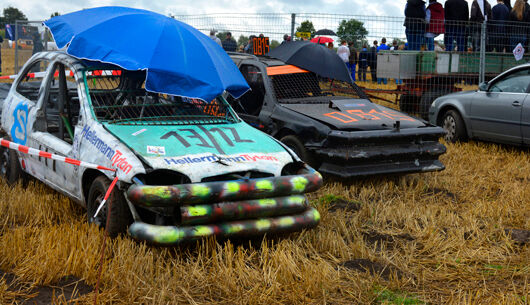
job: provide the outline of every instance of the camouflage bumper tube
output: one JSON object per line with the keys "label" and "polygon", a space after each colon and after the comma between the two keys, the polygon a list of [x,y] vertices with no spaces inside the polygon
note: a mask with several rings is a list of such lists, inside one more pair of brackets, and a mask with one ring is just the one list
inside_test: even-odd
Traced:
{"label": "camouflage bumper tube", "polygon": [[190,184],[165,186],[135,185],[131,186],[127,194],[130,201],[136,205],[146,207],[177,208],[176,213],[179,217],[179,224],[175,226],[161,226],[149,224],[138,221],[132,224],[129,229],[129,234],[136,239],[162,245],[173,245],[186,241],[191,241],[214,235],[226,237],[258,235],[268,233],[292,232],[314,227],[318,224],[320,217],[318,211],[308,205],[307,200],[303,194],[317,190],[322,184],[321,174],[306,166],[302,173],[298,175]]}

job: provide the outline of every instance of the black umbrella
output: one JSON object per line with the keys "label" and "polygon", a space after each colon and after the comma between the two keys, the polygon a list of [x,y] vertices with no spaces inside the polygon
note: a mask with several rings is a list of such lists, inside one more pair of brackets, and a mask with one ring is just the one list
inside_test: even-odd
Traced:
{"label": "black umbrella", "polygon": [[320,76],[352,83],[353,82],[349,70],[343,61],[336,53],[321,45],[307,41],[293,41],[295,42],[286,43],[279,46],[269,52],[268,56],[279,59],[289,64],[297,66],[304,69],[315,73]]}
{"label": "black umbrella", "polygon": [[337,36],[337,34],[331,30],[327,29],[321,29],[314,33],[315,37],[317,35],[322,35]]}

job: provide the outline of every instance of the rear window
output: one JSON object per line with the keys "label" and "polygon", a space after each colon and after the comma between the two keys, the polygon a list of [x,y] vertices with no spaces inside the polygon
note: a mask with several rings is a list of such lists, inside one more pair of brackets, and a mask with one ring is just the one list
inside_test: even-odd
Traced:
{"label": "rear window", "polygon": [[291,99],[300,99],[315,98],[315,100],[325,100],[321,97],[338,96],[343,96],[353,98],[367,98],[357,86],[341,81],[333,80],[321,77],[312,72],[309,72],[293,66],[276,66],[267,68],[267,72],[272,82],[274,89],[274,93],[277,99],[286,102]]}
{"label": "rear window", "polygon": [[179,125],[202,124],[217,124],[237,122],[237,118],[232,114],[227,103],[221,96],[210,102],[205,102],[201,100],[149,92],[145,90],[145,71],[108,70],[89,70],[84,73],[93,112],[98,121],[114,124],[125,125]]}

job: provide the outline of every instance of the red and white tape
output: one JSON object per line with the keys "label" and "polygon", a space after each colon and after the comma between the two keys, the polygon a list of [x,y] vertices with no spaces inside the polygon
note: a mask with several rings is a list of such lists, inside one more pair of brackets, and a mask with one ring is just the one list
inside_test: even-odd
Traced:
{"label": "red and white tape", "polygon": [[94,218],[97,217],[97,216],[104,205],[105,204],[113,189],[118,180],[118,179],[117,175],[113,180],[108,189],[107,190],[107,191],[104,198],[100,204],[94,215]]}
{"label": "red and white tape", "polygon": [[114,169],[94,164],[62,156],[39,150],[32,148],[19,144],[0,138],[0,145],[10,149],[16,150],[23,153],[35,156],[51,159],[66,163],[93,169],[104,170],[109,171],[116,172],[116,169]]}
{"label": "red and white tape", "polygon": [[[121,71],[119,70],[93,70],[95,71],[91,71],[87,74],[95,76],[112,76],[110,75],[116,76],[121,75]],[[36,72],[32,73],[28,73],[25,77],[30,78],[41,78],[45,77],[46,73],[47,72]],[[19,75],[8,75],[4,76],[0,76],[0,79],[17,79],[15,78]],[[67,70],[66,72],[65,70],[66,75],[73,77],[75,72]],[[60,72],[56,71],[54,75],[54,77],[58,77]]]}

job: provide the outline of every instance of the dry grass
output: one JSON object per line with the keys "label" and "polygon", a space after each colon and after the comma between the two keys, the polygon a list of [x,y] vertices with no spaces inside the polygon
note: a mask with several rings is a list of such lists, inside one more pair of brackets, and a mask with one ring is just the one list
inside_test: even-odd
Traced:
{"label": "dry grass", "polygon": [[[2,75],[14,75],[15,50],[11,48],[2,47],[1,51],[2,67],[1,72],[2,70]],[[19,50],[18,56],[19,68],[21,68],[25,63],[32,55],[32,50]],[[0,45],[7,46],[7,42],[2,43]]]}
{"label": "dry grass", "polygon": [[[530,246],[515,243],[503,233],[505,228],[530,229],[530,154],[525,150],[480,143],[448,145],[449,153],[442,158],[447,167],[444,172],[352,181],[347,183],[329,182],[310,198],[322,214],[322,222],[317,229],[278,239],[266,239],[251,245],[209,240],[197,244],[174,248],[156,248],[137,243],[126,237],[113,240],[109,246],[103,269],[101,303],[132,304],[222,303],[227,304],[385,303],[396,304],[446,303],[453,304],[527,304],[529,299]],[[21,281],[34,285],[52,284],[68,274],[83,278],[90,284],[95,285],[102,232],[86,224],[84,211],[68,200],[39,183],[32,183],[26,188],[10,188],[1,182],[0,190],[0,269],[14,273]],[[10,304],[18,296],[0,280],[0,303]],[[373,263],[388,269],[371,268],[377,272],[365,272],[352,265],[352,261]],[[336,209],[332,207],[338,196],[358,203],[349,205],[358,209]],[[81,296],[78,303],[91,303],[93,295]]]}
{"label": "dry grass", "polygon": [[[448,146],[448,153],[441,158],[448,168],[443,172],[341,182],[328,181],[320,191],[310,196],[322,215],[322,222],[316,229],[284,237],[237,244],[207,240],[196,244],[173,248],[150,247],[125,237],[111,241],[104,261],[101,292],[99,299],[102,304],[198,304],[203,303],[242,304],[364,304],[373,303],[396,304],[528,304],[530,300],[530,245],[516,243],[505,234],[506,227],[530,230],[530,154],[527,150],[472,142]],[[0,180],[0,269],[15,275],[21,288],[15,290],[0,274],[0,304],[11,304],[29,297],[33,286],[55,284],[66,275],[85,279],[88,284],[95,285],[103,232],[86,223],[84,210],[40,183],[31,182],[28,187],[17,186],[12,189]],[[12,74],[6,64],[13,61],[11,52],[2,49],[3,75]],[[79,304],[92,303],[93,293],[76,299]],[[56,304],[65,304],[64,296],[58,296],[52,301]],[[340,206],[338,197],[352,202]],[[388,84],[384,89],[393,89],[396,85]],[[360,83],[373,88],[372,84]]]}

